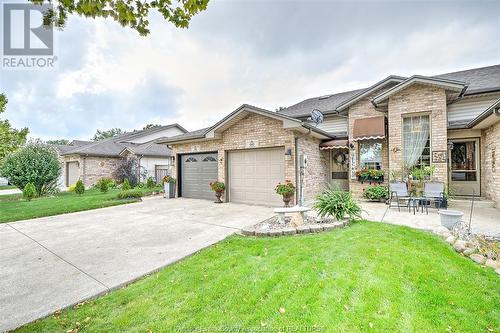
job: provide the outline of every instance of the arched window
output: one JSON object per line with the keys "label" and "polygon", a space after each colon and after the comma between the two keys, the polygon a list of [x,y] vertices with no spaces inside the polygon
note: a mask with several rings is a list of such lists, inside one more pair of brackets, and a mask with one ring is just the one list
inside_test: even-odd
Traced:
{"label": "arched window", "polygon": [[215,158],[211,156],[208,156],[204,158],[203,161],[204,162],[212,161],[212,162],[217,160]]}
{"label": "arched window", "polygon": [[193,157],[188,157],[190,158],[187,158],[185,162],[197,162],[197,159]]}

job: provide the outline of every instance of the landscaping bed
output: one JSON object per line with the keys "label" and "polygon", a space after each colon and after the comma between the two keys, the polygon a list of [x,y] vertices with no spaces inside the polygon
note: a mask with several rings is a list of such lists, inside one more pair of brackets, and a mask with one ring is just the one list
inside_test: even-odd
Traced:
{"label": "landscaping bed", "polygon": [[305,235],[301,237],[263,238],[234,236],[126,287],[99,298],[60,312],[19,329],[20,332],[213,332],[221,331],[286,332],[314,332],[497,332],[500,327],[500,279],[490,268],[482,267],[461,256],[437,236],[427,232],[382,223],[354,222],[350,227],[326,233]]}

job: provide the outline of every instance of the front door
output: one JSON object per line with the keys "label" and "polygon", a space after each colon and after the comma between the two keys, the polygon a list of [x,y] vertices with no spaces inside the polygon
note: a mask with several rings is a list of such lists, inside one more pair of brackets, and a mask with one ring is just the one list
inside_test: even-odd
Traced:
{"label": "front door", "polygon": [[341,190],[345,191],[349,190],[349,182],[348,178],[349,168],[349,149],[332,149],[331,152],[330,166],[331,172],[331,182],[333,186]]}
{"label": "front door", "polygon": [[457,139],[452,141],[453,145],[450,156],[450,195],[468,196],[473,195],[480,196],[480,185],[479,144],[479,139]]}

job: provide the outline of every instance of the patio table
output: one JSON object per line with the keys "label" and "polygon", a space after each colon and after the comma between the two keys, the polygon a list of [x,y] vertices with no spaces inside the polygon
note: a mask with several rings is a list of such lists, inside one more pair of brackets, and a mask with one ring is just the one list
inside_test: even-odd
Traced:
{"label": "patio table", "polygon": [[428,208],[430,204],[430,200],[428,198],[422,197],[410,197],[408,201],[408,211],[410,212],[413,207],[413,214],[415,215],[416,210],[418,213],[420,206],[423,214],[425,208],[427,216],[428,214]]}

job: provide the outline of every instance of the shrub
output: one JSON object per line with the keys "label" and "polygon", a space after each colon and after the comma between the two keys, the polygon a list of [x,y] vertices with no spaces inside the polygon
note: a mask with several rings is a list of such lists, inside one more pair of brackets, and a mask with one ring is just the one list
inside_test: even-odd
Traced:
{"label": "shrub", "polygon": [[166,183],[170,183],[173,184],[177,181],[176,180],[175,178],[168,175],[166,176],[162,179],[162,184]]}
{"label": "shrub", "polygon": [[61,173],[61,169],[57,152],[50,146],[37,141],[32,141],[22,148],[8,155],[3,161],[0,167],[0,175],[8,179],[10,183],[23,190],[28,183],[32,183],[35,187],[37,196],[55,192],[57,188],[58,179]]}
{"label": "shrub", "polygon": [[151,189],[155,187],[156,185],[152,177],[148,177],[146,183],[146,187],[149,189]]}
{"label": "shrub", "polygon": [[113,180],[109,178],[104,177],[104,178],[99,179],[97,183],[96,182],[95,187],[99,189],[102,193],[106,193],[109,189],[111,187],[115,184]]}
{"label": "shrub", "polygon": [[122,191],[127,191],[131,189],[131,186],[128,180],[129,179],[125,179],[123,182],[122,187]]}
{"label": "shrub", "polygon": [[143,196],[143,192],[138,189],[133,189],[131,190],[123,191],[119,193],[118,192],[117,198],[120,199],[121,199],[139,198]]}
{"label": "shrub", "polygon": [[209,185],[213,191],[219,193],[224,191],[225,189],[225,184],[222,182],[217,181],[209,183]]}
{"label": "shrub", "polygon": [[30,182],[31,183],[27,183],[23,190],[23,197],[27,200],[29,201],[36,196],[36,189],[34,184]]}
{"label": "shrub", "polygon": [[75,185],[75,192],[76,194],[81,195],[84,193],[85,189],[84,185],[82,180],[78,180]]}
{"label": "shrub", "polygon": [[144,187],[146,186],[145,183],[141,182],[139,183],[134,187],[140,189],[146,188]]}
{"label": "shrub", "polygon": [[370,200],[378,200],[386,198],[388,198],[388,191],[386,187],[381,185],[377,185],[379,186],[370,186],[364,189],[363,193],[363,197]]}
{"label": "shrub", "polygon": [[136,187],[139,182],[139,176],[140,171],[139,166],[137,159],[129,158],[127,159],[123,159],[119,164],[116,169],[114,173],[114,178],[121,182],[127,179],[132,187]]}
{"label": "shrub", "polygon": [[283,196],[289,196],[294,194],[295,192],[295,187],[293,184],[290,180],[286,180],[285,184],[278,183],[278,184],[275,189],[276,193]]}
{"label": "shrub", "polygon": [[342,191],[332,187],[330,187],[324,192],[316,197],[314,207],[318,212],[319,216],[323,217],[328,216],[332,216],[339,220],[343,220],[347,215],[351,218],[360,218],[362,210],[352,197],[351,193],[346,191]]}
{"label": "shrub", "polygon": [[68,192],[74,192],[76,187],[76,184],[72,184],[74,185],[70,185],[68,188]]}

